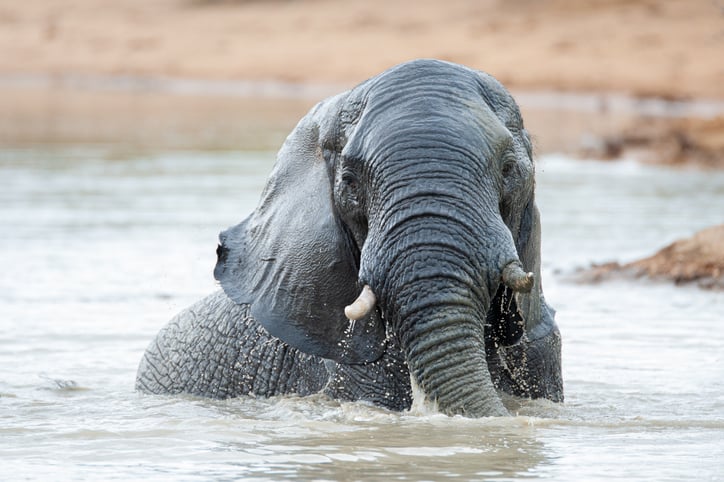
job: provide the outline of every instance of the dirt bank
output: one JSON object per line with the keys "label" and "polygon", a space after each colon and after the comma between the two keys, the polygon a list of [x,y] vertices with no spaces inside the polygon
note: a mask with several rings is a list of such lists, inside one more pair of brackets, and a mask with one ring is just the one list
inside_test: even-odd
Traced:
{"label": "dirt bank", "polygon": [[672,281],[677,284],[695,284],[703,288],[724,291],[724,224],[700,231],[689,238],[677,241],[665,247],[653,255],[649,257],[623,265],[615,262],[598,265],[578,273],[577,278],[585,282],[597,282],[619,278],[646,278]]}
{"label": "dirt bank", "polygon": [[580,149],[579,153],[580,157],[615,160],[624,157],[634,158],[643,162],[677,167],[686,165],[712,169],[724,169],[724,116],[705,119],[697,118],[669,119],[641,118],[632,123],[621,126],[614,132],[602,135]]}
{"label": "dirt bank", "polygon": [[476,0],[370,0],[363,2],[331,0],[248,1],[193,0],[125,0],[119,3],[100,0],[68,0],[61,3],[42,0],[28,0],[21,2],[4,2],[0,9],[0,74],[92,74],[162,76],[223,79],[277,79],[299,82],[354,83],[399,62],[416,57],[434,57],[459,62],[488,71],[512,88],[614,91],[669,98],[704,97],[724,99],[724,3],[716,0],[545,0],[480,1]]}
{"label": "dirt bank", "polygon": [[[73,89],[85,88],[99,78],[169,78],[223,81],[277,81],[307,84],[333,84],[337,90],[354,84],[397,63],[417,57],[433,57],[454,61],[487,71],[515,90],[578,92],[615,92],[647,98],[724,100],[724,0],[487,0],[409,0],[356,2],[335,0],[126,0],[117,3],[100,0],[68,0],[61,3],[36,0],[0,4],[0,90],[9,82],[75,79]],[[646,147],[653,162],[686,163],[724,168],[724,155],[719,147],[710,150],[697,125],[673,126],[659,122],[642,129],[648,118],[617,125],[607,118],[587,126],[543,113],[544,121],[532,120],[543,151],[566,150],[603,158],[627,155]],[[551,126],[563,126],[571,131],[564,139]],[[526,113],[526,120],[540,113]],[[580,137],[595,141],[581,143]]]}

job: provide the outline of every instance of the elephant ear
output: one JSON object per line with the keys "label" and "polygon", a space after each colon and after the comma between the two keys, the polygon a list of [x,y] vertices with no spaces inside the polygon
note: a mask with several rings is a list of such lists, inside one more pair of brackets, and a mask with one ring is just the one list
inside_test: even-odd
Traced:
{"label": "elephant ear", "polygon": [[299,350],[343,363],[363,363],[378,360],[385,348],[385,326],[375,309],[365,318],[351,323],[344,314],[344,307],[355,300],[360,291],[357,263],[349,241],[333,206],[331,171],[324,157],[320,139],[332,131],[342,98],[338,96],[321,103],[301,120],[279,151],[276,163],[256,210],[243,222],[221,233],[217,264],[214,273],[226,294],[238,304],[250,304],[252,316],[273,335]]}
{"label": "elephant ear", "polygon": [[515,293],[517,305],[524,319],[525,327],[528,339],[532,341],[547,336],[552,330],[556,329],[554,318],[555,312],[545,301],[542,289],[541,272],[541,233],[539,212],[532,196],[525,208],[522,218],[516,245],[519,256],[525,270],[535,273],[534,285],[529,293]]}

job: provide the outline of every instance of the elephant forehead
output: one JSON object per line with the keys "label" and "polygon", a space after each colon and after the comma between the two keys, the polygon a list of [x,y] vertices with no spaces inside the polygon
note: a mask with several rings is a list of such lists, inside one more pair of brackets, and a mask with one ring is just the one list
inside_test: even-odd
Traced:
{"label": "elephant forehead", "polygon": [[421,104],[425,103],[424,99],[417,104],[390,106],[388,111],[383,113],[365,113],[361,118],[357,127],[351,134],[342,151],[344,157],[350,159],[370,159],[383,157],[388,159],[396,153],[403,158],[412,154],[413,149],[423,149],[413,155],[419,156],[425,153],[443,159],[455,153],[466,153],[473,158],[491,158],[499,155],[512,143],[512,136],[510,132],[495,114],[481,99],[462,102],[458,99],[450,104],[433,109]]}

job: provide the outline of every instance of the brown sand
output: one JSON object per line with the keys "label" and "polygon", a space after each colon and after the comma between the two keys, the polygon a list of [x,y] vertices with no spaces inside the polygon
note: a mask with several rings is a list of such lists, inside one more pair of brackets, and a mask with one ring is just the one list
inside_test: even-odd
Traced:
{"label": "brown sand", "polygon": [[346,1],[342,0],[231,1],[211,0],[67,0],[63,2],[25,0],[0,4],[0,74],[96,74],[185,77],[215,79],[275,79],[298,82],[357,82],[404,60],[419,57],[433,57],[454,61],[490,72],[509,87],[622,92],[670,98],[699,97],[724,99],[724,0],[395,0]]}
{"label": "brown sand", "polygon": [[[724,0],[365,0],[127,0],[112,2],[100,0],[26,0],[0,4],[0,102],[16,112],[25,111],[20,122],[7,116],[0,121],[25,138],[41,137],[47,131],[33,132],[30,116],[64,116],[63,106],[74,112],[78,110],[63,98],[51,114],[42,114],[49,101],[38,104],[31,93],[18,93],[8,87],[8,80],[49,80],[67,86],[67,78],[83,81],[72,88],[85,91],[94,81],[125,77],[140,79],[164,77],[222,81],[272,81],[334,85],[327,93],[348,87],[399,62],[418,57],[434,57],[459,62],[490,72],[513,90],[613,93],[674,99],[714,99],[719,102],[718,118],[672,123],[662,120],[646,127],[639,116],[608,112],[603,101],[599,112],[584,116],[554,109],[536,109],[522,103],[527,126],[536,136],[537,152],[572,151],[603,159],[644,152],[642,159],[662,163],[724,168],[724,151],[720,137],[724,113]],[[72,133],[73,121],[51,134]],[[130,136],[137,138],[134,121],[127,126]],[[295,119],[307,108],[289,113]]]}

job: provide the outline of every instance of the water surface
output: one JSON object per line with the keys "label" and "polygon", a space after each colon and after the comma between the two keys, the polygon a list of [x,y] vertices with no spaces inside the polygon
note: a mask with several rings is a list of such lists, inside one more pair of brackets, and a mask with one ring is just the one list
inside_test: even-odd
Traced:
{"label": "water surface", "polygon": [[543,217],[545,293],[556,310],[562,337],[566,404],[507,400],[514,418],[473,420],[447,417],[420,409],[398,414],[360,403],[340,403],[323,397],[211,400],[180,396],[150,396],[133,392],[136,366],[146,345],[172,315],[216,288],[212,275],[218,231],[241,220],[254,206],[274,158],[272,152],[174,151],[119,156],[113,149],[88,144],[0,150],[0,267],[0,460],[2,479],[107,480],[311,479],[320,480],[440,480],[449,476],[465,480],[508,480],[546,478],[557,480],[717,480],[724,471],[724,295],[663,284],[617,282],[583,287],[566,281],[566,274],[591,262],[634,259],[705,226],[724,222],[724,173],[668,170],[629,163],[606,164],[546,156],[538,163],[538,201]]}

